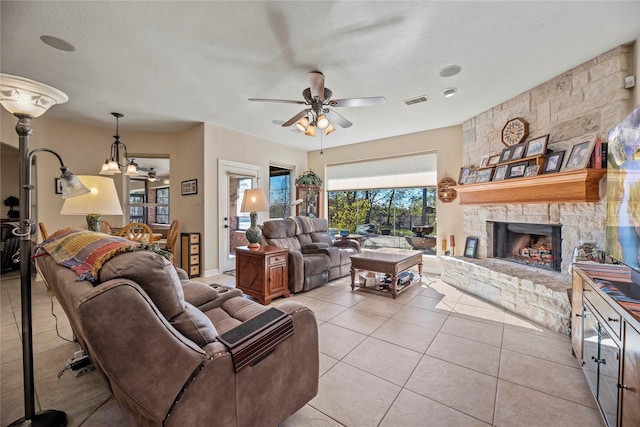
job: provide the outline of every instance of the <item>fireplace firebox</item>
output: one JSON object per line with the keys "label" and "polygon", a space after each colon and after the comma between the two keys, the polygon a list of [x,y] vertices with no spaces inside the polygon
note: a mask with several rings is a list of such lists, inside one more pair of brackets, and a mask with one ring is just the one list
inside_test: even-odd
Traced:
{"label": "fireplace firebox", "polygon": [[493,222],[493,256],[515,262],[541,268],[557,271],[561,271],[561,225],[499,222]]}

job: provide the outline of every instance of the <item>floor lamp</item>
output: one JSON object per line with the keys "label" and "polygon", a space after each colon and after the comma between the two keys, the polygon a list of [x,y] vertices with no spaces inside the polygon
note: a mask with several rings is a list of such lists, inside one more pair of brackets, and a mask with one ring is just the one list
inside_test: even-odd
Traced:
{"label": "floor lamp", "polygon": [[42,115],[53,105],[66,102],[69,98],[63,92],[35,81],[6,74],[0,74],[0,104],[19,119],[16,128],[19,139],[19,184],[20,188],[19,209],[19,229],[13,232],[19,237],[21,290],[22,348],[25,416],[11,424],[11,426],[65,426],[68,418],[64,412],[55,410],[47,410],[35,413],[33,354],[31,291],[31,230],[34,222],[31,218],[31,191],[34,187],[31,182],[31,165],[33,157],[39,152],[48,152],[56,156],[61,164],[61,174],[62,198],[68,198],[90,192],[66,166],[59,155],[53,151],[45,148],[37,149],[29,153],[29,141],[32,133],[31,119]]}

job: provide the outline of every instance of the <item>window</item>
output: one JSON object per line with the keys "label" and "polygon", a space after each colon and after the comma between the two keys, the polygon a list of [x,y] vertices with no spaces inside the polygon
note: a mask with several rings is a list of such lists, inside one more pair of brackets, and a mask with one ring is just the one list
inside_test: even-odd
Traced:
{"label": "window", "polygon": [[284,218],[290,215],[291,193],[291,171],[292,170],[276,166],[270,166],[269,189],[269,218]]}
{"label": "window", "polygon": [[169,188],[168,187],[164,188],[158,188],[156,191],[156,223],[163,224],[169,224],[169,199],[170,201],[169,192]]}
{"label": "window", "polygon": [[144,203],[145,205],[145,194],[138,192],[131,192],[129,196],[129,203],[130,207],[129,218],[130,222],[145,222],[146,217]]}
{"label": "window", "polygon": [[328,200],[329,227],[371,237],[365,243],[365,247],[377,247],[384,246],[411,249],[409,242],[405,237],[414,237],[419,231],[421,238],[423,231],[431,229],[425,234],[435,236],[436,228],[436,187],[429,186],[420,188],[380,188],[361,190],[352,190],[328,191]]}
{"label": "window", "polygon": [[236,201],[236,213],[238,220],[237,226],[237,230],[247,230],[250,226],[250,216],[248,212],[241,212],[242,203],[244,196],[244,191],[247,189],[251,189],[252,187],[253,178],[243,177],[235,178],[237,188],[236,186],[238,195]]}

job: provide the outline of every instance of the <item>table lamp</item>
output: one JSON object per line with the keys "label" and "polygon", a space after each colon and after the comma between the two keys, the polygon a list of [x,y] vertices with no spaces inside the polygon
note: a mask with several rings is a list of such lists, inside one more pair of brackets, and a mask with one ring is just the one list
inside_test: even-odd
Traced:
{"label": "table lamp", "polygon": [[248,248],[258,248],[262,233],[261,229],[256,224],[256,218],[257,212],[267,211],[269,208],[264,192],[260,188],[256,189],[249,189],[245,190],[241,207],[241,212],[245,213],[249,211],[250,215],[251,226],[246,230],[246,237],[249,242]]}
{"label": "table lamp", "polygon": [[60,212],[61,215],[86,215],[88,229],[99,233],[101,228],[102,215],[123,215],[123,213],[113,179],[109,177],[84,175],[77,176],[83,184],[90,190],[90,193],[78,197],[66,199],[65,200]]}

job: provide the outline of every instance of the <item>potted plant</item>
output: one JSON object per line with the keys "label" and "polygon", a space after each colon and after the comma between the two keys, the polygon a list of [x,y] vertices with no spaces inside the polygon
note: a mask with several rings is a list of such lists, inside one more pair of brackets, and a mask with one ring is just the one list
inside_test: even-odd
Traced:
{"label": "potted plant", "polygon": [[301,175],[296,178],[295,184],[299,186],[300,185],[313,186],[322,187],[323,182],[321,178],[312,170],[308,170]]}
{"label": "potted plant", "polygon": [[9,218],[19,218],[19,212],[18,210],[14,210],[14,206],[15,207],[19,206],[19,200],[17,197],[13,196],[8,196],[4,201],[4,205],[10,208],[7,214],[8,219]]}

